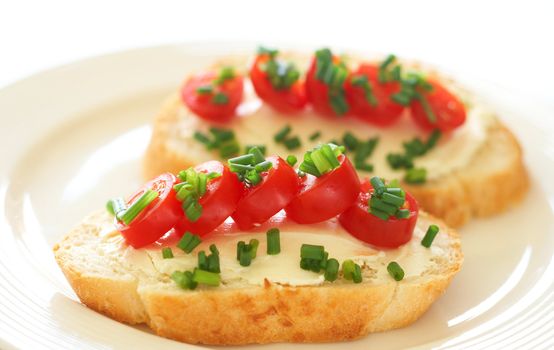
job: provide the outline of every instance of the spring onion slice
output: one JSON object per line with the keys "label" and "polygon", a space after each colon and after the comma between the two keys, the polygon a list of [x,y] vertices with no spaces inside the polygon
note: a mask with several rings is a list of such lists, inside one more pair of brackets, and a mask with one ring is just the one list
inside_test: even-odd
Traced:
{"label": "spring onion slice", "polygon": [[436,225],[430,225],[427,230],[425,235],[421,242],[421,245],[429,249],[439,231],[439,227]]}
{"label": "spring onion slice", "polygon": [[187,231],[180,240],[177,245],[177,247],[178,247],[188,254],[192,252],[201,242],[201,241],[200,237],[191,233]]}
{"label": "spring onion slice", "polygon": [[164,247],[162,250],[162,255],[163,259],[170,259],[174,257],[172,250],[170,247]]}
{"label": "spring onion slice", "polygon": [[270,255],[275,255],[279,254],[281,250],[280,243],[280,230],[277,228],[271,228],[266,232],[267,244],[267,254]]}
{"label": "spring onion slice", "polygon": [[220,274],[212,272],[202,270],[198,269],[195,269],[193,273],[192,280],[193,281],[200,284],[203,284],[211,286],[219,286],[221,279]]}

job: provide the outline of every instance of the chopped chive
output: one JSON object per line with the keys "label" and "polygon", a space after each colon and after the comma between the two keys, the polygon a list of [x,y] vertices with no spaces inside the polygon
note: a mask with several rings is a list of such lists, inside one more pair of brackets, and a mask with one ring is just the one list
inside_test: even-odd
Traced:
{"label": "chopped chive", "polygon": [[229,102],[229,98],[226,94],[222,92],[219,92],[215,94],[212,99],[212,103],[216,104],[217,105],[227,104]]}
{"label": "chopped chive", "polygon": [[404,271],[401,267],[397,262],[393,261],[394,262],[390,262],[387,266],[387,270],[394,280],[399,281],[401,281],[404,277]]}
{"label": "chopped chive", "polygon": [[271,228],[266,232],[267,244],[267,254],[270,255],[274,255],[279,254],[281,250],[280,247],[280,230],[277,228]]}
{"label": "chopped chive", "polygon": [[412,168],[407,171],[405,175],[404,180],[406,183],[415,184],[421,184],[426,182],[426,178],[427,172],[425,168]]}
{"label": "chopped chive", "polygon": [[385,185],[383,181],[380,177],[375,176],[370,179],[370,182],[374,190],[374,193],[378,196],[380,196],[384,193],[386,189]]}
{"label": "chopped chive", "polygon": [[378,137],[374,137],[365,142],[362,142],[358,141],[357,143],[356,150],[354,158],[354,162],[359,164],[363,164],[373,153],[379,141]]}
{"label": "chopped chive", "polygon": [[403,205],[405,201],[406,200],[402,197],[398,196],[388,193],[388,190],[387,188],[387,192],[383,193],[382,195],[382,199],[384,203],[390,204],[394,206],[399,207]]}
{"label": "chopped chive", "polygon": [[396,217],[400,219],[404,219],[409,217],[410,216],[410,212],[409,209],[401,209],[396,213]]}
{"label": "chopped chive", "polygon": [[237,259],[240,265],[245,267],[250,265],[252,260],[256,257],[257,253],[257,249],[259,245],[259,241],[256,239],[251,239],[247,245],[244,241],[237,242]]}
{"label": "chopped chive", "polygon": [[358,170],[369,172],[372,172],[374,169],[373,165],[371,164],[356,162],[355,163],[355,168]]}
{"label": "chopped chive", "polygon": [[240,156],[228,159],[228,161],[229,165],[233,165],[237,164],[244,165],[250,165],[254,164],[255,156],[254,154],[249,153]]}
{"label": "chopped chive", "polygon": [[375,216],[379,217],[380,219],[385,220],[385,221],[389,219],[389,215],[386,213],[382,211],[375,208],[370,208],[370,210],[369,212]]}
{"label": "chopped chive", "polygon": [[227,66],[221,69],[216,80],[215,81],[216,84],[220,85],[224,83],[225,81],[233,79],[235,76],[235,72],[233,67]]}
{"label": "chopped chive", "polygon": [[189,289],[191,290],[196,288],[198,283],[194,281],[193,280],[193,275],[190,271],[186,271],[182,272],[180,271],[176,271],[172,273],[171,278],[178,286],[184,289]]}
{"label": "chopped chive", "polygon": [[215,127],[211,127],[209,132],[213,135],[217,142],[220,142],[229,141],[235,138],[235,134],[234,134],[233,130]]}
{"label": "chopped chive", "polygon": [[245,246],[245,242],[243,241],[239,241],[237,244],[237,252],[236,259],[239,260],[240,260],[240,256]]}
{"label": "chopped chive", "polygon": [[[202,213],[203,209],[202,207],[197,200],[195,200],[185,205],[186,202],[183,202],[183,208],[188,219],[192,222],[196,222],[200,217]],[[191,198],[193,197],[188,197]]]}
{"label": "chopped chive", "polygon": [[281,142],[283,142],[292,129],[291,129],[290,125],[287,125],[284,127],[278,132],[274,136],[274,141],[278,143]]}
{"label": "chopped chive", "polygon": [[436,130],[433,130],[427,141],[426,145],[426,149],[427,151],[433,148],[441,137],[441,131],[438,129],[434,129]]}
{"label": "chopped chive", "polygon": [[353,151],[357,148],[359,141],[357,137],[350,132],[346,132],[343,136],[343,138],[342,139],[344,144],[348,150]]}
{"label": "chopped chive", "polygon": [[226,159],[237,154],[240,150],[240,146],[236,140],[233,140],[221,145],[219,148],[219,154],[221,158]]}
{"label": "chopped chive", "polygon": [[249,242],[250,250],[250,252],[252,259],[256,258],[257,254],[257,250],[259,245],[259,240],[255,239],[251,239]]}
{"label": "chopped chive", "polygon": [[213,87],[210,85],[204,85],[196,88],[196,93],[202,95],[204,95],[209,94],[213,92]]}
{"label": "chopped chive", "polygon": [[206,145],[210,145],[212,142],[206,135],[198,131],[195,131],[193,137],[198,141]]}
{"label": "chopped chive", "polygon": [[126,209],[126,204],[122,197],[118,197],[108,201],[106,204],[106,208],[109,213],[113,216],[115,216],[120,212]]}
{"label": "chopped chive", "polygon": [[211,272],[219,273],[221,272],[220,267],[220,263],[219,254],[217,253],[211,253],[207,258],[207,270]]}
{"label": "chopped chive", "polygon": [[211,286],[219,286],[221,279],[219,274],[217,273],[202,270],[198,269],[194,269],[192,280],[193,281],[200,284],[203,284]]}
{"label": "chopped chive", "polygon": [[248,145],[246,146],[245,147],[245,153],[249,153],[252,148],[256,147],[261,153],[261,154],[265,156],[266,154],[266,150],[267,150],[265,145]]}
{"label": "chopped chive", "polygon": [[351,280],[355,283],[361,283],[362,281],[361,267],[357,264],[352,261],[353,260],[348,259],[343,262],[342,267],[344,279]]}
{"label": "chopped chive", "polygon": [[338,276],[339,267],[339,263],[336,259],[332,258],[328,259],[326,264],[324,276],[325,280],[328,281],[332,282],[336,280]]}
{"label": "chopped chive", "polygon": [[378,196],[371,196],[369,203],[372,210],[375,209],[386,213],[388,216],[395,215],[398,209],[396,206],[385,203],[382,199],[377,197]]}
{"label": "chopped chive", "polygon": [[301,146],[301,142],[299,138],[300,137],[295,136],[294,137],[288,138],[283,141],[283,143],[288,150],[293,150],[298,148]]}
{"label": "chopped chive", "polygon": [[201,241],[200,237],[191,233],[187,231],[180,240],[177,245],[177,247],[178,247],[188,254],[192,252],[201,242]]}
{"label": "chopped chive", "polygon": [[253,146],[246,152],[254,156],[254,164],[258,164],[264,161],[265,161],[264,152],[261,151],[257,146]]}
{"label": "chopped chive", "polygon": [[267,171],[272,168],[273,164],[271,161],[265,160],[261,162],[257,164],[256,163],[255,169],[258,173]]}
{"label": "chopped chive", "polygon": [[309,136],[309,140],[311,141],[315,141],[316,140],[321,136],[321,132],[319,131],[317,131],[313,133]]}
{"label": "chopped chive", "polygon": [[164,247],[162,250],[162,255],[163,259],[170,259],[174,257],[172,250],[170,247]]}
{"label": "chopped chive", "polygon": [[319,245],[302,244],[301,249],[301,258],[303,258],[319,260],[323,259],[324,255],[324,247]]}
{"label": "chopped chive", "polygon": [[202,270],[208,270],[208,259],[206,254],[205,251],[200,251],[198,254],[197,259],[198,257],[198,268]]}
{"label": "chopped chive", "polygon": [[297,157],[293,155],[288,155],[286,159],[286,161],[290,166],[294,166],[297,162]]}
{"label": "chopped chive", "polygon": [[427,230],[425,235],[421,242],[421,245],[427,248],[429,248],[432,244],[435,238],[439,231],[439,227],[436,225],[430,225]]}
{"label": "chopped chive", "polygon": [[157,198],[158,198],[159,194],[157,191],[149,189],[142,194],[138,199],[125,210],[117,212],[117,218],[121,221],[128,225],[151,203]]}

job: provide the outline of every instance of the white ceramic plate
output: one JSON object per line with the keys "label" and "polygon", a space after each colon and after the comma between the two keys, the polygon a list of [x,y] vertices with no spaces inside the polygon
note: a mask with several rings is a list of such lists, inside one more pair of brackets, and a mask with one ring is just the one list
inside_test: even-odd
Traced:
{"label": "white ceramic plate", "polygon": [[[143,327],[133,327],[118,323],[81,305],[56,265],[51,252],[52,245],[87,213],[103,206],[107,198],[131,191],[140,184],[140,160],[150,133],[148,124],[166,94],[175,89],[187,72],[202,67],[219,55],[253,50],[253,45],[191,44],[143,49],[90,59],[36,75],[0,91],[1,140],[0,189],[0,348],[57,349],[94,349],[117,348],[153,349],[184,349],[193,347],[156,336]],[[355,342],[317,345],[271,345],[248,348],[363,349],[431,348],[548,348],[554,346],[554,181],[554,157],[553,122],[542,123],[552,116],[537,106],[501,89],[475,80],[468,82],[492,103],[506,122],[518,135],[524,147],[533,183],[529,195],[520,206],[491,219],[475,220],[461,230],[465,255],[464,267],[447,292],[419,321],[407,328],[369,336]]]}

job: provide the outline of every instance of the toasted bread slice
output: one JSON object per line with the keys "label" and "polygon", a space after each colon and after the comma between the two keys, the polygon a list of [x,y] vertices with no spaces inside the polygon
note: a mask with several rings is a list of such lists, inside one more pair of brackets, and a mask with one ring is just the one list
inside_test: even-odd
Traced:
{"label": "toasted bread slice", "polygon": [[[446,289],[455,274],[460,270],[463,258],[458,235],[441,222],[421,212],[412,241],[403,246],[400,255],[407,257],[420,267],[404,266],[406,277],[398,283],[388,275],[386,267],[394,251],[376,252],[371,264],[362,266],[364,278],[362,283],[356,284],[341,278],[332,283],[322,281],[316,285],[296,286],[273,282],[269,275],[257,284],[247,280],[226,278],[223,269],[232,263],[224,260],[226,252],[222,251],[222,284],[218,287],[200,286],[194,291],[179,289],[169,276],[158,268],[153,258],[125,245],[119,234],[113,230],[113,220],[105,213],[96,213],[87,218],[54,247],[56,260],[81,301],[89,307],[116,320],[132,324],[147,323],[158,335],[190,343],[226,345],[281,342],[328,342],[355,339],[368,334],[406,326],[417,320]],[[422,235],[430,223],[438,224],[442,228],[431,248],[424,248],[420,243]],[[255,261],[262,259],[265,253],[262,249]],[[294,265],[299,261],[299,255],[293,255]],[[290,236],[283,234],[281,239],[284,243]],[[356,241],[363,249],[372,249]],[[261,238],[260,248],[265,240]]]}

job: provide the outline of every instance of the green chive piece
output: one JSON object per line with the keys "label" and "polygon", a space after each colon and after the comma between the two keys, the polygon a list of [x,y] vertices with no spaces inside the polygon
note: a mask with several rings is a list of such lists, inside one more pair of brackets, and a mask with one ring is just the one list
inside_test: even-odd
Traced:
{"label": "green chive piece", "polygon": [[267,254],[270,255],[275,255],[279,254],[281,250],[280,245],[280,230],[277,228],[271,228],[266,232],[267,244]]}
{"label": "green chive piece", "polygon": [[239,153],[240,149],[240,147],[237,141],[233,140],[228,142],[221,145],[220,144],[219,151],[219,156],[224,159],[226,159]]}
{"label": "green chive piece", "polygon": [[213,92],[213,87],[210,85],[204,85],[196,88],[196,93],[200,95],[204,95],[209,94]]}
{"label": "green chive piece", "polygon": [[369,202],[371,209],[376,209],[380,211],[384,212],[390,216],[395,215],[398,209],[396,206],[385,203],[382,199],[377,197],[378,196],[371,196]]}
{"label": "green chive piece", "polygon": [[409,217],[410,216],[410,212],[409,209],[401,209],[396,213],[396,217],[400,219],[404,219]]}
{"label": "green chive piece", "polygon": [[[184,207],[185,202],[183,202],[183,206],[187,217],[191,222],[196,222],[200,217],[202,213],[203,208],[202,207],[197,200],[195,200],[185,207],[185,205]],[[193,197],[188,197],[191,198]]]}
{"label": "green chive piece", "polygon": [[212,142],[206,135],[198,131],[195,131],[193,136],[194,138],[195,139],[201,143],[202,143],[207,146],[211,146]]}
{"label": "green chive piece", "polygon": [[387,192],[386,192],[382,194],[382,198],[383,202],[394,206],[399,207],[403,205],[405,201],[406,200],[402,197],[398,196],[388,193],[388,190],[387,188]]}
{"label": "green chive piece", "polygon": [[361,283],[362,281],[361,267],[352,260],[348,259],[344,261],[343,260],[342,269],[343,273],[343,277],[347,280],[351,280],[355,283]]}
{"label": "green chive piece", "polygon": [[219,285],[221,281],[220,275],[217,273],[202,270],[198,269],[194,269],[192,280],[197,283],[212,286],[219,286]]}
{"label": "green chive piece", "polygon": [[250,252],[252,259],[256,258],[257,254],[257,250],[259,245],[259,240],[255,239],[251,239],[249,242],[250,250]]}
{"label": "green chive piece", "polygon": [[294,166],[297,162],[297,157],[294,155],[288,155],[286,159],[286,161],[290,166]]}
{"label": "green chive piece", "polygon": [[255,169],[258,173],[262,172],[267,171],[272,168],[273,164],[272,162],[268,160],[265,160],[255,165]]}
{"label": "green chive piece", "polygon": [[325,280],[328,281],[332,282],[336,280],[338,276],[339,267],[339,263],[337,259],[331,258],[332,259],[328,259],[326,264],[324,276]]}
{"label": "green chive piece", "polygon": [[208,270],[208,259],[206,254],[205,251],[200,251],[198,254],[197,259],[198,257],[198,268],[202,270]]}
{"label": "green chive piece", "polygon": [[228,159],[228,163],[230,166],[236,164],[247,165],[251,165],[255,164],[254,162],[255,158],[256,158],[254,154],[249,153],[240,156]]}
{"label": "green chive piece", "polygon": [[390,262],[387,266],[387,270],[394,280],[399,281],[403,279],[405,274],[403,269],[401,267],[397,262],[393,261],[394,262]]}
{"label": "green chive piece", "polygon": [[254,163],[257,164],[261,163],[261,162],[265,161],[264,152],[263,152],[256,146],[254,146],[250,148],[247,153],[252,154],[254,157]]}
{"label": "green chive piece", "polygon": [[180,240],[177,245],[177,247],[178,247],[188,254],[192,252],[201,242],[201,241],[200,237],[191,233],[187,231]]}
{"label": "green chive piece", "polygon": [[384,193],[386,189],[385,185],[383,181],[380,177],[375,176],[370,179],[370,182],[374,190],[374,193],[378,196],[380,196]]}
{"label": "green chive piece", "polygon": [[158,198],[159,194],[157,191],[151,190],[149,189],[142,194],[138,199],[125,210],[117,212],[117,218],[121,221],[128,225],[151,203],[157,198]]}
{"label": "green chive piece", "polygon": [[239,241],[237,244],[237,252],[236,259],[239,260],[240,260],[240,256],[245,246],[245,242],[243,241]]}
{"label": "green chive piece", "polygon": [[309,140],[311,141],[315,141],[316,140],[321,136],[321,132],[319,131],[317,131],[313,133],[309,136]]}
{"label": "green chive piece", "polygon": [[319,245],[302,244],[301,249],[301,258],[320,260],[324,259],[324,247]]}
{"label": "green chive piece", "polygon": [[212,101],[213,104],[220,105],[226,104],[229,102],[229,98],[226,94],[222,92],[218,92],[213,96]]}
{"label": "green chive piece", "polygon": [[215,82],[218,86],[224,83],[225,81],[233,79],[235,76],[235,72],[233,67],[227,66],[221,69]]}
{"label": "green chive piece", "polygon": [[356,162],[355,164],[355,168],[358,170],[360,170],[368,172],[372,172],[374,169],[373,165],[371,164],[362,163]]}
{"label": "green chive piece", "polygon": [[354,160],[355,164],[363,164],[373,153],[379,141],[379,137],[374,137],[365,142],[361,142],[358,140],[355,153]]}
{"label": "green chive piece", "polygon": [[426,178],[427,172],[425,168],[411,168],[413,169],[408,169],[408,170],[405,175],[404,180],[406,183],[415,184],[421,184],[426,182]]}
{"label": "green chive piece", "polygon": [[174,257],[172,250],[170,247],[166,247],[162,248],[162,255],[163,259],[170,259]]}
{"label": "green chive piece", "polygon": [[256,239],[251,239],[247,245],[244,241],[237,242],[237,259],[240,265],[245,267],[250,265],[252,260],[256,258],[258,246],[259,246],[259,241]]}
{"label": "green chive piece", "polygon": [[283,142],[292,129],[291,129],[290,125],[286,125],[276,134],[274,136],[274,141],[278,143]]}
{"label": "green chive piece", "polygon": [[301,142],[299,137],[295,136],[294,137],[288,138],[283,141],[283,143],[288,150],[293,150],[298,148],[301,146]]}
{"label": "green chive piece", "polygon": [[208,255],[207,258],[207,269],[205,270],[212,272],[219,273],[221,272],[220,267],[219,251],[218,251],[216,246],[212,243],[209,248],[212,254]]}
{"label": "green chive piece", "polygon": [[198,283],[194,281],[193,280],[193,275],[190,271],[186,271],[182,272],[180,271],[176,271],[172,273],[171,278],[177,285],[183,289],[187,289],[192,290],[196,288]]}
{"label": "green chive piece", "polygon": [[343,138],[342,139],[344,144],[348,150],[353,151],[357,148],[359,141],[357,137],[350,132],[346,132],[343,136]]}
{"label": "green chive piece", "polygon": [[421,245],[429,249],[439,231],[439,227],[436,225],[430,225],[427,230],[425,235],[421,242]]}
{"label": "green chive piece", "polygon": [[386,213],[382,211],[375,208],[370,208],[370,210],[369,212],[375,216],[379,217],[380,219],[385,220],[385,221],[389,219],[389,215]]}
{"label": "green chive piece", "polygon": [[106,204],[106,208],[109,213],[113,216],[115,216],[120,212],[126,209],[126,204],[123,198],[119,197],[118,197],[108,201]]}

